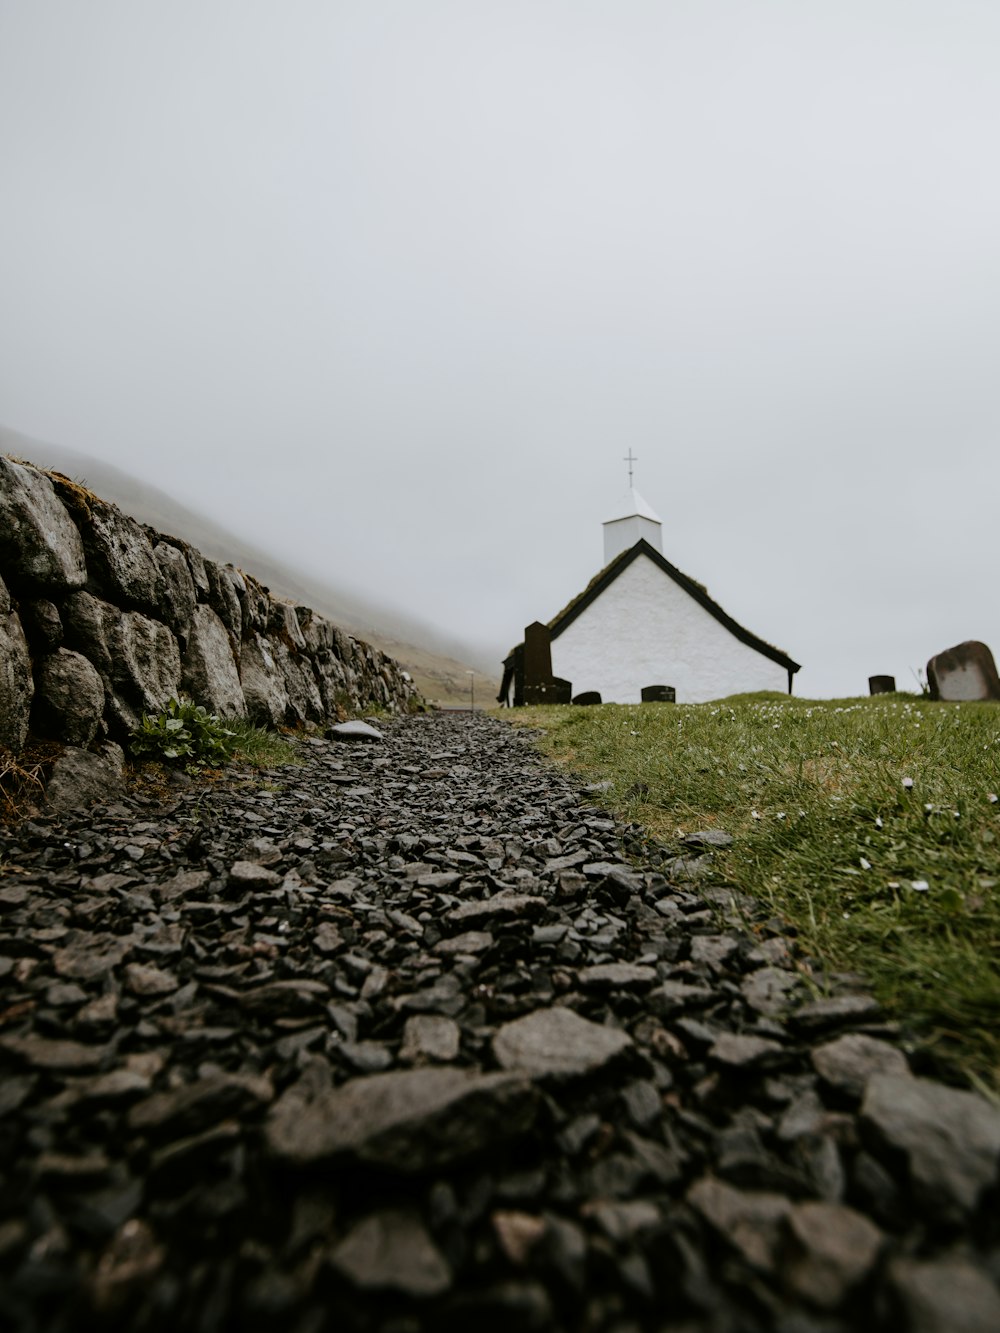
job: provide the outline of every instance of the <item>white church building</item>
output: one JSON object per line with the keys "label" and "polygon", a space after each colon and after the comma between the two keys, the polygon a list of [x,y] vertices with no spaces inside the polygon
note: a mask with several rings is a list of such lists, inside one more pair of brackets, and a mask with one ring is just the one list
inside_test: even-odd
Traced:
{"label": "white church building", "polygon": [[[552,676],[571,683],[572,695],[598,691],[603,702],[640,703],[642,689],[654,686],[672,687],[678,703],[704,702],[732,694],[766,690],[792,693],[793,675],[801,668],[786,653],[762,640],[732,619],[709,595],[704,587],[672,565],[662,554],[661,519],[633,488],[603,525],[605,565],[585,589],[549,622]],[[523,702],[523,644],[505,659],[500,701],[511,704]]]}

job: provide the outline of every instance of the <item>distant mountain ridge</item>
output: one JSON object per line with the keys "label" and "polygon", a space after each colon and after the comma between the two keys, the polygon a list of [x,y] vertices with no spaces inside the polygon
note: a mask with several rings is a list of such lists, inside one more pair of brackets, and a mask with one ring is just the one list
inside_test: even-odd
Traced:
{"label": "distant mountain ridge", "polygon": [[470,669],[483,678],[484,694],[491,684],[495,693],[495,667],[482,662],[474,650],[406,613],[367,601],[345,589],[297,570],[205,515],[182,504],[166,492],[115,466],[66,447],[45,443],[0,424],[0,452],[50,470],[59,471],[158,531],[186,540],[212,560],[236,565],[251,574],[280,596],[312,608],[396,659],[409,671],[422,694],[429,700],[456,703],[468,698]]}

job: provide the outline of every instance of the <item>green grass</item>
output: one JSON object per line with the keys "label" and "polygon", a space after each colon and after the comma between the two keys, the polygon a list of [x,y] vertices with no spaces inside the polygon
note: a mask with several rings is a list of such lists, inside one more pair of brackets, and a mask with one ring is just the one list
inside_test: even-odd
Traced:
{"label": "green grass", "polygon": [[299,750],[279,732],[269,730],[253,725],[247,718],[226,718],[225,727],[234,734],[233,749],[233,761],[259,769],[270,769],[286,764],[299,764],[303,763]]}
{"label": "green grass", "polygon": [[737,837],[733,848],[715,857],[719,878],[735,883],[798,929],[804,949],[827,969],[863,972],[884,1006],[943,1058],[980,1085],[1000,1088],[1000,746],[1000,705],[935,703],[913,696],[816,702],[760,693],[707,704],[529,708],[505,715],[513,722],[542,728],[542,748],[589,779],[612,781],[603,802],[666,842],[697,828],[721,827]]}

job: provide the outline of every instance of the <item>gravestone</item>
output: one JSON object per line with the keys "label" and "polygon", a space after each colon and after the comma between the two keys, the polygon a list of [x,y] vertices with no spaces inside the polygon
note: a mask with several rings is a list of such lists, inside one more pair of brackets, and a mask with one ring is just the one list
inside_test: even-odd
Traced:
{"label": "gravestone", "polygon": [[652,685],[641,688],[641,699],[642,703],[653,702],[665,702],[672,703],[676,702],[676,688],[663,685]]}
{"label": "gravestone", "polygon": [[569,704],[571,700],[572,687],[571,682],[551,676],[546,680],[532,685],[524,684],[524,702],[529,705],[536,704]]}
{"label": "gravestone", "polygon": [[931,699],[945,701],[979,701],[1000,700],[1000,680],[991,651],[984,643],[977,641],[966,641],[931,658],[927,664],[927,678]]}
{"label": "gravestone", "polygon": [[587,691],[574,696],[571,702],[575,705],[585,706],[598,705],[602,704],[602,697],[599,691]]}
{"label": "gravestone", "polygon": [[869,677],[869,688],[871,696],[882,694],[895,692],[896,688],[895,677],[888,675],[877,675]]}
{"label": "gravestone", "polygon": [[523,650],[523,695],[525,704],[570,704],[572,683],[552,676],[551,653],[551,633],[547,625],[536,621],[526,627]]}
{"label": "gravestone", "polygon": [[552,679],[551,646],[551,634],[547,625],[537,621],[525,627],[524,635],[524,687],[541,685]]}

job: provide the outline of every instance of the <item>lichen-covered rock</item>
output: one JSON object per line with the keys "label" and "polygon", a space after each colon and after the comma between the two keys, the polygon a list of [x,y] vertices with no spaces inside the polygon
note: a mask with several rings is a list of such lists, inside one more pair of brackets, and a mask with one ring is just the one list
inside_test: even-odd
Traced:
{"label": "lichen-covered rock", "polygon": [[280,725],[287,720],[289,700],[285,677],[272,652],[268,640],[256,633],[251,639],[244,643],[240,662],[240,675],[247,716],[257,725]]}
{"label": "lichen-covered rock", "polygon": [[177,640],[165,625],[133,611],[119,615],[108,636],[114,663],[112,676],[118,719],[130,728],[138,724],[144,712],[157,713],[170,698],[176,698],[180,692],[181,664]]}
{"label": "lichen-covered rock", "polygon": [[23,628],[33,654],[39,656],[54,652],[61,646],[64,634],[63,627],[58,607],[48,599],[38,599],[30,600],[22,598],[19,608],[19,613]]}
{"label": "lichen-covered rock", "polygon": [[198,601],[207,601],[210,594],[210,582],[207,571],[205,559],[197,549],[185,543],[178,543],[172,539],[172,544],[177,544],[183,550],[196,591]]}
{"label": "lichen-covered rock", "polygon": [[99,672],[82,654],[60,648],[41,662],[36,671],[37,685],[32,717],[32,728],[41,735],[57,738],[73,746],[87,747],[96,736],[105,706],[105,690]]}
{"label": "lichen-covered rock", "polygon": [[226,628],[210,606],[200,605],[195,608],[190,625],[187,649],[182,660],[182,686],[190,696],[214,713],[225,716],[242,716],[248,711]]}
{"label": "lichen-covered rock", "polygon": [[313,656],[335,649],[335,627],[330,621],[314,612],[309,607],[295,606],[295,615],[308,652]]}
{"label": "lichen-covered rock", "polygon": [[338,714],[338,708],[349,694],[347,677],[343,664],[333,651],[326,649],[318,652],[312,659],[319,690],[325,713],[328,718],[335,718]]}
{"label": "lichen-covered rock", "polygon": [[110,684],[112,663],[105,628],[105,619],[114,609],[88,592],[80,591],[67,598],[63,603],[62,615],[66,645],[84,655],[94,665],[105,682]]}
{"label": "lichen-covered rock", "polygon": [[123,790],[124,755],[119,746],[109,742],[104,745],[99,753],[72,747],[67,749],[54,765],[46,790],[46,800],[51,808],[62,811],[74,810],[96,802],[105,802],[119,796]]}
{"label": "lichen-covered rock", "polygon": [[179,695],[181,686],[180,654],[177,641],[166,625],[135,612],[126,612],[87,593],[78,593],[67,600],[64,609],[68,645],[88,658],[98,671],[105,686],[108,720],[120,735],[137,726],[144,712],[157,713],[169,699]]}
{"label": "lichen-covered rock", "polygon": [[241,598],[243,617],[243,633],[245,637],[254,632],[265,631],[270,611],[271,600],[266,588],[256,579],[240,571],[241,577],[246,590],[245,599]]}
{"label": "lichen-covered rock", "polygon": [[209,583],[208,603],[232,637],[234,648],[237,652],[242,636],[242,612],[237,587],[232,576],[236,571],[229,567],[207,559],[204,563]]}
{"label": "lichen-covered rock", "polygon": [[79,526],[85,548],[89,581],[102,596],[123,606],[157,613],[162,595],[162,581],[150,540],[139,523],[113,505],[92,497],[82,498],[78,489],[57,480],[57,487]]}
{"label": "lichen-covered rock", "polygon": [[295,609],[291,604],[280,601],[273,601],[268,626],[269,632],[285,643],[289,647],[298,651],[304,651],[307,646]]}
{"label": "lichen-covered rock", "polygon": [[36,591],[61,592],[83,587],[87,579],[84,548],[79,531],[57,495],[51,479],[33,467],[20,465],[0,456],[0,570],[11,584]]}
{"label": "lichen-covered rock", "polygon": [[189,564],[183,551],[172,545],[161,542],[152,548],[162,581],[161,617],[179,634],[186,635],[194,615],[197,602],[197,595]]}
{"label": "lichen-covered rock", "polygon": [[0,747],[17,752],[23,747],[27,735],[34,688],[28,645],[18,615],[13,612],[5,585],[0,579]]}
{"label": "lichen-covered rock", "polygon": [[308,657],[293,655],[282,638],[273,638],[272,643],[274,656],[284,679],[289,699],[289,710],[295,722],[320,721],[325,718],[325,711],[315,676]]}

